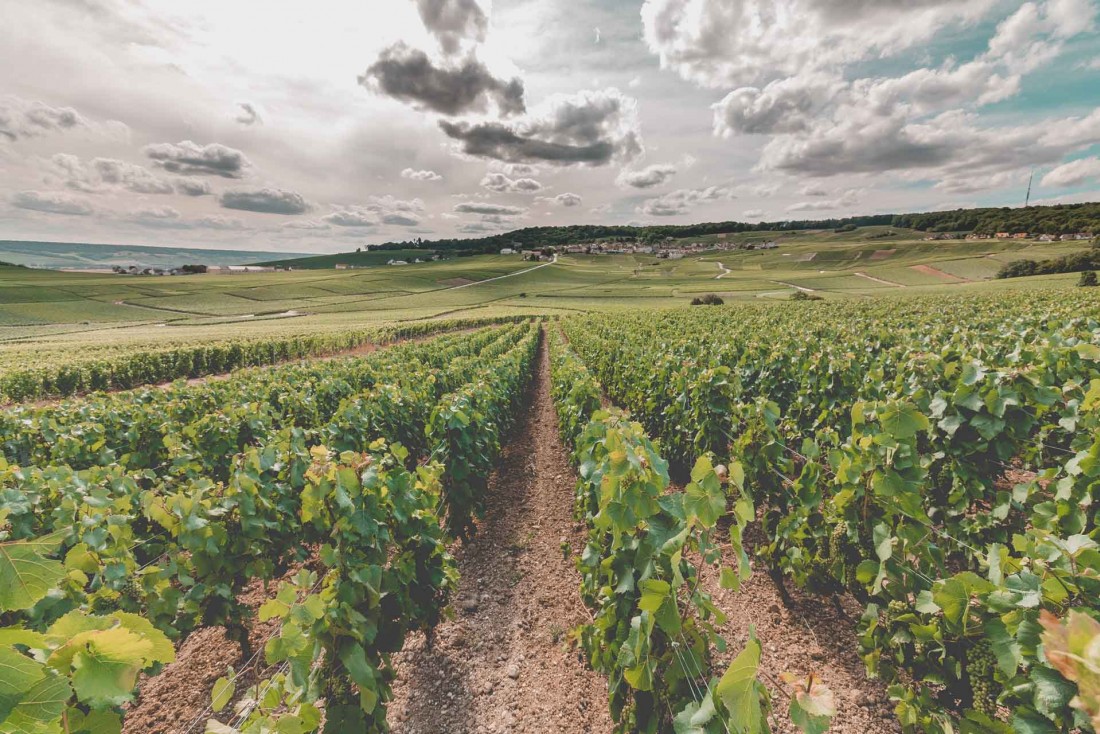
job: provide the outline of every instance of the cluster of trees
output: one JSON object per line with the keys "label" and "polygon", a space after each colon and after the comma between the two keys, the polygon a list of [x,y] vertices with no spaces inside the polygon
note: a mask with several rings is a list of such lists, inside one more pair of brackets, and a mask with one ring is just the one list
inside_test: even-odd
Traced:
{"label": "cluster of trees", "polygon": [[730,221],[681,225],[630,226],[602,225],[584,225],[532,227],[480,238],[426,241],[421,238],[372,246],[373,250],[431,249],[443,252],[461,252],[465,254],[488,254],[504,248],[540,249],[544,247],[617,239],[655,245],[670,237],[674,239],[753,232],[781,232],[807,230],[831,230],[845,232],[867,226],[891,226],[929,232],[971,232],[991,235],[999,232],[1045,234],[1100,233],[1100,203],[1089,203],[1019,208],[987,208],[911,214],[882,214],[818,220],[790,220],[755,223]]}
{"label": "cluster of trees", "polygon": [[894,217],[893,226],[910,228],[930,232],[972,232],[976,234],[992,235],[1001,232],[1057,235],[1083,233],[1100,234],[1100,203],[1085,203],[1048,206],[1035,206],[1023,208],[1006,208],[962,209],[951,211],[898,215]]}
{"label": "cluster of trees", "polygon": [[887,226],[892,224],[895,216],[887,214],[823,220],[789,220],[777,222],[749,223],[731,221],[685,225],[630,226],[626,225],[579,225],[532,227],[480,238],[425,241],[420,238],[403,242],[394,242],[371,246],[371,250],[392,250],[428,248],[444,252],[459,251],[470,254],[488,254],[504,248],[529,249],[589,243],[604,240],[619,240],[637,242],[643,244],[657,244],[669,238],[678,239],[720,234],[733,234],[751,232],[796,231],[811,229],[835,229],[843,227]]}
{"label": "cluster of trees", "polygon": [[1024,259],[1006,264],[998,272],[996,277],[1001,279],[1030,276],[1082,272],[1100,269],[1100,249],[1095,246],[1089,250],[1060,257],[1037,261]]}

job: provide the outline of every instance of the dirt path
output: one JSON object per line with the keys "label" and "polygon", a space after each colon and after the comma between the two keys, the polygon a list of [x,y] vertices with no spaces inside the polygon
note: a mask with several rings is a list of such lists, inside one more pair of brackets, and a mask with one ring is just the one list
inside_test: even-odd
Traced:
{"label": "dirt path", "polygon": [[788,282],[773,280],[772,282],[806,293],[811,294],[816,292],[816,290],[811,288],[796,285]]}
{"label": "dirt path", "polygon": [[589,618],[579,596],[579,577],[571,561],[563,560],[562,544],[567,541],[575,551],[583,546],[584,532],[572,519],[574,473],[558,436],[556,418],[549,392],[548,359],[545,342],[540,349],[536,378],[530,390],[526,410],[489,485],[488,513],[472,542],[456,551],[462,576],[453,618],[439,626],[432,650],[427,648],[423,636],[411,639],[396,660],[398,675],[388,717],[395,734],[488,734],[496,732],[549,732],[573,734],[611,732],[605,680],[587,667],[568,646],[568,630]]}
{"label": "dirt path", "polygon": [[889,286],[901,288],[906,288],[907,286],[903,284],[873,276],[867,274],[862,272],[855,272],[854,275],[877,283]]}
{"label": "dirt path", "polygon": [[[726,652],[715,656],[713,670],[722,673],[747,642],[750,625],[754,626],[762,647],[760,677],[773,693],[772,731],[776,734],[799,734],[786,713],[789,702],[786,685],[781,682],[780,674],[788,672],[804,677],[811,673],[820,678],[834,692],[837,711],[829,731],[835,734],[897,734],[901,729],[881,682],[867,679],[864,663],[858,655],[855,622],[864,611],[851,599],[842,600],[848,618],[838,613],[830,599],[786,585],[793,605],[786,607],[776,584],[761,561],[753,561],[753,576],[736,591],[721,589],[717,571],[704,564],[700,575],[702,588],[712,595],[717,606],[729,616],[719,631],[729,644]],[[746,545],[750,547],[760,540],[758,527],[751,526],[746,534]],[[733,565],[737,562],[727,541],[723,546],[723,565]]]}
{"label": "dirt path", "polygon": [[949,282],[956,283],[963,283],[974,282],[969,279],[954,275],[927,265],[914,265],[909,268],[926,275],[934,276]]}
{"label": "dirt path", "polygon": [[[239,694],[269,671],[262,652],[266,641],[279,631],[278,620],[260,621],[253,615],[249,622],[249,641],[255,653],[249,665],[243,667],[239,645],[227,639],[225,627],[208,627],[197,630],[187,638],[177,650],[176,661],[167,665],[159,675],[141,680],[138,698],[129,708],[124,719],[123,734],[200,734],[205,731],[207,719],[215,716],[210,707],[213,684],[233,666],[239,675],[237,690]],[[278,582],[273,582],[266,590],[262,582],[254,579],[237,598],[255,613],[261,604],[276,593]],[[282,578],[289,579],[300,567],[296,566]],[[217,718],[227,718],[225,712]]]}

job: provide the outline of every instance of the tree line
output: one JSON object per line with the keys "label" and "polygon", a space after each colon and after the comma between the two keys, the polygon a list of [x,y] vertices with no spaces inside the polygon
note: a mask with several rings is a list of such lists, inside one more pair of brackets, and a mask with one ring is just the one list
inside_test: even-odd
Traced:
{"label": "tree line", "polygon": [[889,226],[934,233],[968,233],[992,235],[1002,232],[1057,235],[1081,233],[1100,234],[1100,203],[1088,203],[1020,208],[988,208],[905,214],[882,214],[814,220],[789,220],[755,223],[729,221],[681,225],[630,226],[626,225],[582,225],[530,227],[480,238],[427,240],[418,239],[371,246],[372,250],[424,249],[467,255],[494,253],[504,248],[533,249],[618,239],[650,245],[673,239],[757,232],[788,232],[806,230],[833,230],[850,231],[858,227]]}

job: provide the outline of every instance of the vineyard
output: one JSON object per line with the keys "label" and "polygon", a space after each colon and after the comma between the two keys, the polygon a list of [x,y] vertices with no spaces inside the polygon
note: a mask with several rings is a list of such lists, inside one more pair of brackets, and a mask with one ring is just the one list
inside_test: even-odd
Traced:
{"label": "vineyard", "polygon": [[[11,400],[121,387],[51,404],[15,404],[0,410],[0,729],[23,734],[134,732],[604,731],[691,734],[848,731],[1086,733],[1100,729],[1100,315],[1093,298],[1061,292],[626,312],[536,320],[429,322],[377,332],[237,350],[231,358],[173,352],[145,374],[123,358],[59,383],[60,368],[3,387]],[[238,663],[211,671],[205,689],[174,693],[203,702],[181,715],[148,693],[168,686],[190,643],[221,627]],[[778,661],[772,621],[816,605],[831,634],[802,660]],[[272,364],[369,344],[390,345],[353,356]],[[782,600],[756,616],[761,578]],[[224,379],[154,384],[239,368]],[[858,681],[839,669],[856,665]]]}

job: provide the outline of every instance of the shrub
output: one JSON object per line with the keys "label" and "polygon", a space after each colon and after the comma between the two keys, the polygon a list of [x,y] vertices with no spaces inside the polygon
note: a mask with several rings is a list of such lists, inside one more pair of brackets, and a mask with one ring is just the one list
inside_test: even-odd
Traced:
{"label": "shrub", "polygon": [[1088,270],[1081,273],[1078,283],[1077,282],[1078,287],[1094,287],[1098,285],[1097,275],[1095,271],[1091,270]]}
{"label": "shrub", "polygon": [[1020,260],[1004,265],[998,272],[996,277],[1001,279],[1006,278],[1079,272],[1100,269],[1100,250],[1092,249],[1064,256],[1040,261]]}
{"label": "shrub", "polygon": [[819,301],[824,300],[823,297],[804,291],[799,290],[791,295],[790,300],[795,301]]}
{"label": "shrub", "polygon": [[693,306],[705,305],[708,306],[718,306],[724,304],[724,300],[716,294],[706,294],[706,295],[692,299],[691,304]]}

